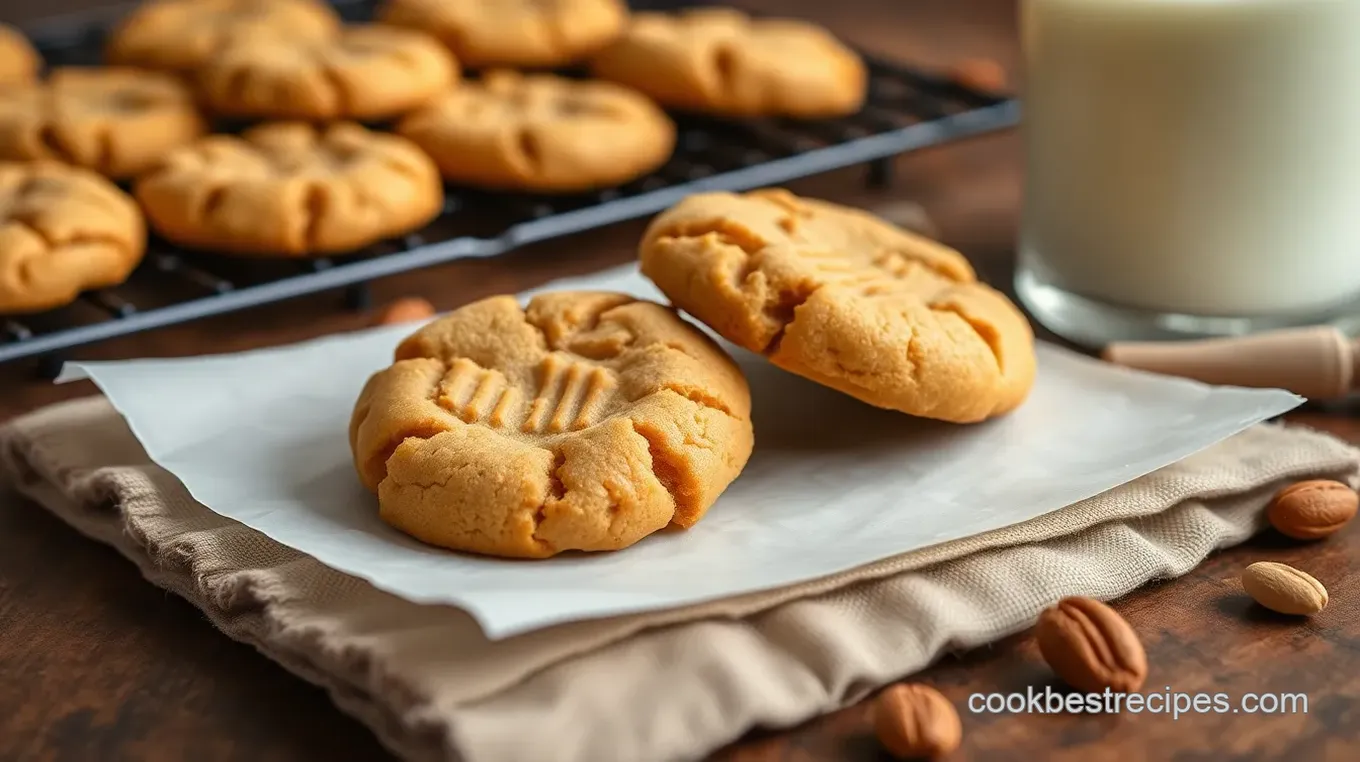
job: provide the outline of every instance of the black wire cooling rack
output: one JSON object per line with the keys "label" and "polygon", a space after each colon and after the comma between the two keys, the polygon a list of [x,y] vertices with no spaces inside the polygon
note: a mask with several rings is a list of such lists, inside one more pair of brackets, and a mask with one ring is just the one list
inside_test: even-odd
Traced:
{"label": "black wire cooling rack", "polygon": [[[738,191],[778,184],[839,168],[864,165],[868,184],[884,187],[891,182],[892,158],[899,154],[1009,127],[1018,122],[1018,105],[1003,94],[979,92],[909,66],[866,55],[870,76],[867,104],[858,114],[840,119],[809,122],[777,119],[731,121],[675,115],[679,130],[675,155],[659,171],[618,188],[568,197],[481,192],[459,187],[447,187],[444,214],[424,229],[341,258],[265,260],[224,257],[182,250],[152,237],[144,262],[128,281],[120,286],[85,293],[73,305],[38,315],[0,317],[0,362],[37,357],[44,372],[53,374],[69,349],[99,341],[322,291],[344,290],[347,305],[361,309],[369,303],[368,283],[382,277],[463,258],[498,256],[521,246],[659,212],[691,193],[718,190]],[[102,14],[61,18],[26,30],[50,65],[97,65],[111,17]],[[334,3],[347,20],[366,20],[377,4],[371,0],[342,0]],[[632,3],[636,7],[672,9],[697,3],[653,1]]]}

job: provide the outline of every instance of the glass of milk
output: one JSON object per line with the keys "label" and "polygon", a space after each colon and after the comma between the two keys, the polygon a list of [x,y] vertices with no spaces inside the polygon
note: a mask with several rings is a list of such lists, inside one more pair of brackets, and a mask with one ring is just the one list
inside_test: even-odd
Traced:
{"label": "glass of milk", "polygon": [[1026,155],[1026,184],[1016,288],[1038,322],[1076,342],[1096,347],[1112,341],[1233,335],[1297,325],[1329,323],[1360,329],[1360,0],[1023,0],[1022,34],[1026,57],[1022,126]]}

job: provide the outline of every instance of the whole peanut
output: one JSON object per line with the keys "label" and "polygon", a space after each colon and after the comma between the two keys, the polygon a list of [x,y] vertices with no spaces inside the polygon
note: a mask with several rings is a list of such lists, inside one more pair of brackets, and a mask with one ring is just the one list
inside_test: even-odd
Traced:
{"label": "whole peanut", "polygon": [[1333,534],[1354,518],[1360,505],[1360,495],[1346,484],[1330,480],[1309,480],[1293,484],[1279,491],[1274,497],[1267,511],[1267,518],[1280,533],[1295,539],[1306,540],[1319,539]]}
{"label": "whole peanut", "polygon": [[932,687],[921,684],[898,684],[887,689],[878,697],[874,710],[874,724],[877,737],[884,749],[899,759],[939,758],[957,749],[961,741],[962,729],[958,714],[948,699]]}
{"label": "whole peanut", "polygon": [[1120,692],[1134,692],[1141,687],[1147,675],[1148,668],[1145,650],[1139,638],[1127,622],[1111,608],[1091,598],[1069,597],[1043,612],[1038,619],[1035,635],[1041,654],[1057,675],[1072,687],[1085,692],[1101,692],[1106,688]]}
{"label": "whole peanut", "polygon": [[373,323],[375,325],[390,325],[427,320],[435,315],[436,311],[432,304],[425,299],[414,297],[408,297],[395,300],[386,305],[377,316]]}
{"label": "whole peanut", "polygon": [[1284,564],[1269,562],[1257,562],[1247,567],[1241,576],[1241,582],[1245,591],[1262,606],[1279,613],[1294,615],[1310,615],[1323,611],[1329,600],[1327,590],[1319,581],[1304,572]]}
{"label": "whole peanut", "polygon": [[1007,77],[1005,69],[996,61],[984,58],[974,58],[961,61],[953,66],[950,73],[953,80],[966,87],[986,93],[999,93],[1007,88]]}

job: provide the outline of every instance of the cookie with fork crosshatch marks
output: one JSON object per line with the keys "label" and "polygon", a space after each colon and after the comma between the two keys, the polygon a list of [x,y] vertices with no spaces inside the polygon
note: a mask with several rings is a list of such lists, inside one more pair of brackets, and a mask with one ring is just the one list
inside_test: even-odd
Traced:
{"label": "cookie with fork crosshatch marks", "polygon": [[200,68],[197,77],[200,94],[208,110],[221,115],[242,118],[325,120],[348,119],[371,121],[395,118],[430,102],[454,84],[459,76],[458,64],[437,40],[421,32],[373,24],[346,26],[335,36],[308,40],[286,40],[268,44],[242,43],[225,47]]}
{"label": "cookie with fork crosshatch marks", "polygon": [[0,158],[14,160],[53,159],[91,169],[114,179],[131,178],[174,149],[192,141],[206,132],[206,125],[196,109],[192,93],[175,77],[166,73],[114,67],[65,67],[54,70],[45,81],[0,91]]}
{"label": "cookie with fork crosshatch marks", "polygon": [[341,121],[322,128],[292,121],[255,126],[239,135],[210,135],[171,153],[136,181],[134,192],[152,226],[163,238],[186,247],[244,256],[303,256],[350,253],[380,240],[405,234],[430,222],[443,208],[443,186],[432,160],[404,138]]}
{"label": "cookie with fork crosshatch marks", "polygon": [[613,83],[574,80],[551,75],[524,75],[508,71],[496,71],[455,88],[436,103],[404,118],[396,131],[416,143],[434,159],[446,180],[478,187],[548,192],[569,192],[619,185],[657,169],[669,159],[675,144],[675,127],[665,113],[640,94]]}
{"label": "cookie with fork crosshatch marks", "polygon": [[593,53],[616,38],[622,30],[629,13],[624,0],[430,0],[387,0],[377,15],[382,22],[424,31],[437,37],[469,68],[554,68],[574,63]]}
{"label": "cookie with fork crosshatch marks", "polygon": [[0,23],[0,86],[27,83],[36,79],[42,66],[42,61],[40,56],[22,33],[10,25]]}
{"label": "cookie with fork crosshatch marks", "polygon": [[828,118],[857,112],[866,95],[867,70],[859,56],[821,27],[803,21],[773,18],[753,18],[732,8],[696,8],[672,14],[650,12],[636,14],[624,34],[592,60],[592,72],[599,78],[633,87],[668,108],[735,117],[782,116],[797,118]]}
{"label": "cookie with fork crosshatch marks", "polygon": [[739,369],[716,343],[669,308],[614,292],[557,292],[536,296],[524,309],[509,295],[472,303],[420,329],[397,347],[394,364],[370,377],[359,396],[350,425],[350,442],[360,480],[378,496],[380,518],[400,530],[431,545],[495,556],[541,559],[567,550],[602,551],[623,549],[668,526],[687,528],[696,523],[745,466],[753,445],[749,388]]}
{"label": "cookie with fork crosshatch marks", "polygon": [[970,264],[959,252],[854,209],[797,197],[779,189],[744,194],[712,193],[691,196],[653,220],[640,245],[641,270],[678,306],[736,345],[764,354],[777,366],[882,408],[953,422],[975,422],[1010,411],[1022,403],[1032,387],[1036,366],[1033,332],[1025,317],[1003,294],[978,281]]}
{"label": "cookie with fork crosshatch marks", "polygon": [[21,163],[0,162],[0,314],[31,313],[62,306],[74,300],[84,290],[112,286],[123,282],[143,258],[146,240],[143,218],[134,201],[108,180],[87,170],[47,160]]}
{"label": "cookie with fork crosshatch marks", "polygon": [[286,44],[333,37],[341,23],[333,7],[324,0],[146,0],[113,29],[106,47],[106,57],[111,64],[186,73],[194,71],[225,47],[233,44],[266,45],[281,41]]}

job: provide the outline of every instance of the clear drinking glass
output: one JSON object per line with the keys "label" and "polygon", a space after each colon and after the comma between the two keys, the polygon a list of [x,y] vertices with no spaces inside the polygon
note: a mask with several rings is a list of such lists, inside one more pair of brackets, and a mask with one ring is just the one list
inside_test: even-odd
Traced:
{"label": "clear drinking glass", "polygon": [[1021,25],[1026,64],[1022,124],[1027,164],[1024,207],[1016,285],[1021,300],[1042,324],[1069,339],[1094,347],[1113,341],[1235,335],[1288,326],[1334,322],[1349,330],[1360,326],[1360,8],[1360,0],[1024,0]]}

